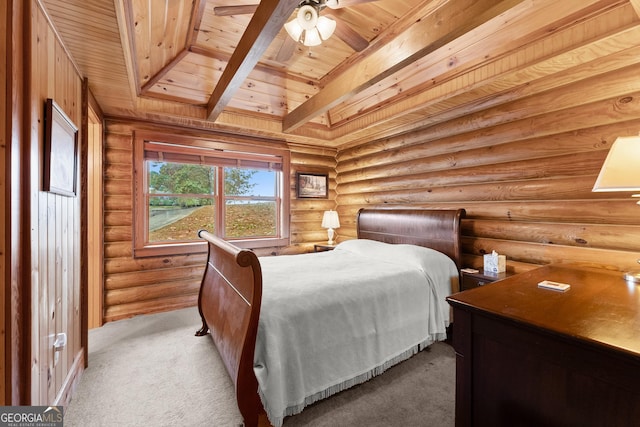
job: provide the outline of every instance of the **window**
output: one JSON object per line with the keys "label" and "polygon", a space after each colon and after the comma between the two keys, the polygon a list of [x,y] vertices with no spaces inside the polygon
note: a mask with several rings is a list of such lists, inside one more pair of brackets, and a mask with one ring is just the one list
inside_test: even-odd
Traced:
{"label": "window", "polygon": [[136,256],[150,256],[205,251],[206,246],[196,233],[204,229],[239,246],[252,248],[284,245],[288,244],[288,213],[288,157],[287,150],[252,147],[250,151],[244,146],[182,137],[178,139],[145,133],[136,135],[134,171],[136,178],[135,202],[134,247]]}

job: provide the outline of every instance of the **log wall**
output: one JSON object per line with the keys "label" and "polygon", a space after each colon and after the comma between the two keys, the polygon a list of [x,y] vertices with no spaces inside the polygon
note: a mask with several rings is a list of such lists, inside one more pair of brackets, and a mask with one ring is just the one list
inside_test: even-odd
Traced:
{"label": "log wall", "polygon": [[[293,247],[286,249],[290,253],[308,252],[313,250],[313,243],[327,243],[327,230],[320,227],[324,210],[336,210],[335,200],[336,196],[336,150],[332,149],[309,148],[309,147],[291,145],[291,234]],[[329,173],[329,193],[327,199],[296,199],[295,174],[298,172]]]}
{"label": "log wall", "polygon": [[434,124],[408,133],[344,148],[337,155],[337,204],[343,224],[340,232],[355,238],[355,214],[360,207],[392,207],[465,208],[468,216],[463,221],[464,266],[482,267],[482,255],[493,250],[506,255],[508,270],[518,272],[549,263],[575,263],[618,270],[638,268],[636,260],[640,257],[640,208],[629,193],[592,193],[592,188],[608,151],[617,136],[637,135],[640,129],[640,65],[634,65],[607,74],[604,81],[568,75],[565,84],[515,101],[503,103],[487,101],[491,107],[469,113],[463,111],[447,112],[449,118],[436,114],[428,119]]}
{"label": "log wall", "polygon": [[[508,256],[508,270],[522,271],[539,265],[558,262],[577,263],[620,270],[637,268],[639,211],[629,193],[592,193],[591,189],[609,148],[617,136],[637,135],[640,130],[638,97],[640,93],[637,35],[637,9],[621,3],[601,14],[574,21],[546,33],[504,56],[490,57],[466,74],[431,79],[426,76],[424,90],[419,94],[426,104],[402,117],[417,120],[422,125],[371,141],[362,142],[352,141],[338,153],[338,205],[343,217],[354,218],[358,208],[364,206],[462,207],[468,211],[463,223],[464,262],[469,266],[481,267],[483,254],[496,250]],[[342,232],[354,236],[355,228],[352,222]]]}
{"label": "log wall", "polygon": [[[591,189],[610,146],[617,136],[637,134],[640,127],[640,93],[628,90],[628,73],[640,70],[629,69],[609,74],[608,85],[617,96],[605,98],[590,89],[590,81],[577,81],[545,93],[455,118],[419,130],[334,151],[291,144],[291,247],[258,250],[260,255],[311,251],[313,243],[326,240],[326,231],[319,226],[323,210],[337,208],[342,226],[338,231],[339,240],[354,238],[356,211],[363,207],[398,207],[465,208],[468,216],[463,220],[463,258],[465,266],[482,267],[482,254],[495,250],[507,256],[508,270],[518,272],[553,262],[568,262],[619,270],[635,268],[640,248],[640,209],[628,193],[592,193]],[[132,136],[139,123],[108,122],[105,152],[105,321],[146,313],[195,305],[205,254],[135,259],[132,254]],[[313,172],[329,171],[330,193],[327,200],[295,199],[295,178],[296,171]],[[561,99],[574,98],[572,105],[555,108],[554,97]],[[544,104],[550,108],[527,108]],[[501,111],[509,112],[502,120]]]}
{"label": "log wall", "polygon": [[[104,321],[111,321],[139,314],[163,311],[196,305],[198,292],[206,258],[204,253],[154,257],[135,258],[133,254],[133,135],[136,130],[158,130],[159,125],[111,119],[106,121],[104,164]],[[335,208],[335,150],[314,148],[291,145],[290,191],[291,209],[290,227],[291,245],[286,248],[263,248],[255,251],[260,255],[303,252],[312,250],[313,242],[326,239],[326,231],[320,227],[323,210]],[[328,199],[296,199],[295,178],[296,171],[309,172],[328,172],[330,177],[330,194]],[[222,138],[229,142],[247,143],[247,139],[208,131],[195,131],[177,127],[163,126],[165,134],[188,135],[214,139]],[[253,141],[254,144],[278,144],[278,148],[287,147],[282,142]]]}

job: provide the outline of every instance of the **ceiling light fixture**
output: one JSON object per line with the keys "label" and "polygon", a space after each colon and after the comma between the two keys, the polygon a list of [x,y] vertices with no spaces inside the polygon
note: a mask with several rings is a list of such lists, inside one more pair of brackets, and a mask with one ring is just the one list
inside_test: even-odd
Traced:
{"label": "ceiling light fixture", "polygon": [[319,15],[320,10],[325,6],[324,2],[317,3],[310,0],[300,4],[295,20],[294,19],[283,26],[294,41],[301,42],[306,46],[315,46],[320,45],[322,41],[331,37],[336,27],[336,21],[330,18]]}

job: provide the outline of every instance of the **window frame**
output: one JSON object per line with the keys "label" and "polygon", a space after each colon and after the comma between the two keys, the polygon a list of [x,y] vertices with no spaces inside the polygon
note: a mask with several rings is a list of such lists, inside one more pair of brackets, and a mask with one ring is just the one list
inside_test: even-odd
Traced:
{"label": "window frame", "polygon": [[[281,176],[278,183],[280,195],[276,195],[276,200],[281,200],[281,204],[276,202],[279,236],[262,238],[224,239],[241,248],[286,247],[290,241],[290,184],[290,153],[286,149],[262,147],[187,136],[180,136],[148,131],[135,131],[134,136],[133,171],[134,175],[133,208],[133,257],[164,256],[207,252],[207,247],[204,241],[166,243],[166,242],[151,243],[147,242],[149,213],[148,200],[148,176],[145,165],[145,150],[148,144],[168,144],[173,152],[183,151],[189,153],[208,151],[213,156],[228,159],[242,165],[242,161],[250,163],[252,159],[273,157],[280,158]],[[216,197],[216,233],[224,229],[224,208],[225,194],[219,189],[225,185],[218,180],[217,184],[219,193]],[[218,168],[233,167],[235,166],[222,164]]]}

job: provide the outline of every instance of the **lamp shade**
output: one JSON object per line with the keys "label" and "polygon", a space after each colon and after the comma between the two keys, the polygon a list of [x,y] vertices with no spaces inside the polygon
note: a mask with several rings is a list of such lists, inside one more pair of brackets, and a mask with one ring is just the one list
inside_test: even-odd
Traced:
{"label": "lamp shade", "polygon": [[311,29],[307,30],[304,33],[304,39],[303,44],[306,46],[316,46],[320,45],[322,40],[318,31],[315,27]]}
{"label": "lamp shade", "polygon": [[336,21],[328,17],[320,16],[317,23],[316,27],[319,33],[322,40],[326,40],[331,37],[335,30],[337,25]]}
{"label": "lamp shade", "polygon": [[640,190],[640,136],[635,136],[631,137],[618,137],[614,142],[606,158],[592,191],[596,192],[617,191],[636,191]]}
{"label": "lamp shade", "polygon": [[323,217],[321,226],[324,228],[331,228],[331,229],[340,227],[339,217],[337,212],[332,210],[328,211],[325,211]]}
{"label": "lamp shade", "polygon": [[313,6],[309,5],[304,5],[299,8],[296,19],[301,27],[305,30],[310,30],[316,27],[318,20],[318,11]]}
{"label": "lamp shade", "polygon": [[304,30],[300,25],[296,19],[295,19],[285,24],[284,23],[284,27],[287,32],[290,36],[291,38],[297,42],[299,41]]}

